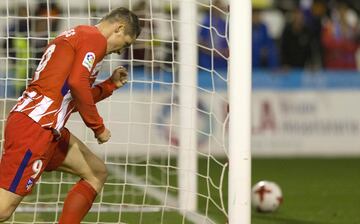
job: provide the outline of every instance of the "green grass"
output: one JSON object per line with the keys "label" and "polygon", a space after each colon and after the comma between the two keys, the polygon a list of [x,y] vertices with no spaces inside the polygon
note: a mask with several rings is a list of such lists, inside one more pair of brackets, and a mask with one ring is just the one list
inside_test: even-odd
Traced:
{"label": "green grass", "polygon": [[[252,217],[252,224],[360,224],[360,158],[352,159],[253,159],[253,175],[252,182],[255,183],[260,180],[271,180],[277,182],[283,190],[284,202],[276,213],[264,214],[253,212]],[[211,160],[200,159],[199,164],[199,192],[203,195],[199,198],[199,211],[208,216],[217,223],[226,223],[226,217],[216,205],[220,206],[220,192],[217,187],[221,181],[222,166]],[[122,212],[121,214],[112,212],[102,213],[89,213],[84,221],[91,222],[117,222],[133,224],[157,224],[162,222],[166,224],[190,224],[191,222],[182,215],[174,211],[161,210],[157,212]],[[119,183],[118,187],[111,184],[105,186],[104,190],[107,194],[97,198],[97,202],[135,204],[144,203],[155,206],[162,204],[156,199],[152,198],[141,189],[137,188],[130,184],[123,185],[122,177],[112,175],[109,179],[109,183]],[[148,172],[157,180],[169,186],[176,186],[176,175],[164,175],[158,168],[150,166],[139,166],[131,169],[134,174],[142,175]],[[55,199],[46,197],[51,192],[56,193],[61,191],[63,199],[70,186],[69,184],[59,185],[50,183],[42,185],[39,190],[39,201],[50,202]],[[34,219],[34,214],[22,213],[17,213],[15,217],[17,221],[26,221],[33,220],[49,222],[54,222],[56,214],[50,213],[38,213]],[[227,175],[225,175],[223,189],[224,198],[227,198]],[[60,174],[51,174],[55,180],[60,178]],[[75,180],[65,175],[63,181]],[[32,201],[37,192],[36,190],[33,195],[26,200]],[[177,195],[176,190],[170,190],[168,194]],[[207,173],[211,174],[211,178],[201,177]],[[175,161],[170,161],[171,165],[176,166]],[[169,168],[170,173],[174,173],[173,168]],[[166,188],[157,188],[162,191]],[[228,202],[225,200],[225,208]],[[212,200],[207,196],[211,195]]]}
{"label": "green grass", "polygon": [[360,224],[360,159],[261,159],[253,160],[253,183],[262,179],[268,179],[277,182],[281,187],[283,191],[284,201],[278,212],[271,214],[253,214],[252,224]]}

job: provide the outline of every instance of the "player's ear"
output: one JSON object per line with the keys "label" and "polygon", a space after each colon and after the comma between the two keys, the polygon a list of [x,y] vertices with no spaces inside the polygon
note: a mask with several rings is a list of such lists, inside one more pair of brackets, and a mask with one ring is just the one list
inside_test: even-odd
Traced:
{"label": "player's ear", "polygon": [[121,23],[119,23],[116,30],[115,29],[115,33],[120,34],[124,34],[125,32],[125,24]]}

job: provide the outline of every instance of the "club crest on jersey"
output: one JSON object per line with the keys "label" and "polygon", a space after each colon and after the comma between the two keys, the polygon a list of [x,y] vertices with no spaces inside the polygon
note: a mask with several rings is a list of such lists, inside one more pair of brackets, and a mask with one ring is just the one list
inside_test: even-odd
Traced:
{"label": "club crest on jersey", "polygon": [[90,52],[86,53],[86,54],[82,63],[83,66],[88,69],[89,73],[90,72],[92,68],[95,61],[95,54],[93,52]]}

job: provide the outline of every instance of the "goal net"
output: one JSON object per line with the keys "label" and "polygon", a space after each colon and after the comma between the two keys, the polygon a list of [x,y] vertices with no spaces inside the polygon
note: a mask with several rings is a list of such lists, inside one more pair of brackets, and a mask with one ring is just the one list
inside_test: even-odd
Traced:
{"label": "goal net", "polygon": [[[111,55],[106,57],[98,77],[99,81],[106,79],[115,67],[122,65],[129,70],[129,81],[126,86],[118,90],[108,99],[98,104],[99,111],[112,134],[110,142],[99,146],[91,131],[85,127],[79,115],[74,113],[67,125],[71,132],[86,143],[92,151],[104,160],[109,172],[108,180],[83,223],[134,223],[138,224],[161,223],[227,223],[227,186],[228,170],[227,137],[228,105],[227,92],[228,24],[229,14],[227,0],[198,0],[194,1],[166,0],[32,0],[2,0],[0,4],[0,86],[1,138],[8,113],[31,78],[47,43],[63,31],[80,24],[94,24],[111,9],[121,6],[131,9],[140,17],[143,26],[143,30],[136,43],[122,55]],[[25,198],[8,223],[56,223],[60,215],[66,193],[79,178],[63,173],[44,173],[32,194]]]}

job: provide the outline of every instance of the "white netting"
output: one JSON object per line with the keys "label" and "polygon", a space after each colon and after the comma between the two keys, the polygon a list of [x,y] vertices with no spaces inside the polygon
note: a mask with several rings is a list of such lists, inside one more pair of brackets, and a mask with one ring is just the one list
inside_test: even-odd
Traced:
{"label": "white netting", "polygon": [[[62,31],[79,24],[93,24],[111,9],[121,6],[127,7],[139,15],[143,24],[143,30],[136,44],[122,56],[108,56],[103,64],[99,80],[105,79],[117,65],[124,65],[129,69],[130,81],[127,86],[115,92],[111,98],[98,104],[98,108],[112,134],[111,142],[101,146],[96,143],[91,131],[85,127],[77,114],[73,115],[67,126],[75,135],[86,143],[107,165],[110,175],[101,194],[97,198],[95,204],[83,223],[136,223],[140,224],[159,223],[225,223],[227,219],[226,211],[227,197],[227,162],[225,141],[227,113],[227,77],[226,66],[228,51],[227,42],[227,26],[228,16],[226,3],[216,0],[197,0],[198,21],[192,21],[197,24],[199,36],[197,47],[201,57],[198,68],[198,86],[190,86],[197,89],[198,99],[196,110],[197,120],[194,131],[197,144],[196,153],[198,164],[197,171],[181,170],[189,175],[197,177],[197,192],[190,192],[198,202],[196,211],[188,211],[180,206],[178,200],[179,192],[188,190],[179,188],[179,168],[177,158],[179,151],[179,134],[182,127],[179,117],[179,81],[178,35],[180,23],[178,1],[166,0],[131,0],[127,1],[109,0],[2,0],[0,4],[0,40],[2,45],[0,59],[1,131],[3,129],[7,114],[26,84],[30,79],[40,59],[42,50],[46,43]],[[32,195],[27,197],[10,220],[11,223],[54,223],[58,219],[66,193],[78,179],[69,175],[54,172],[44,174],[40,182],[36,186]],[[40,3],[44,3],[44,8],[37,8]]]}

